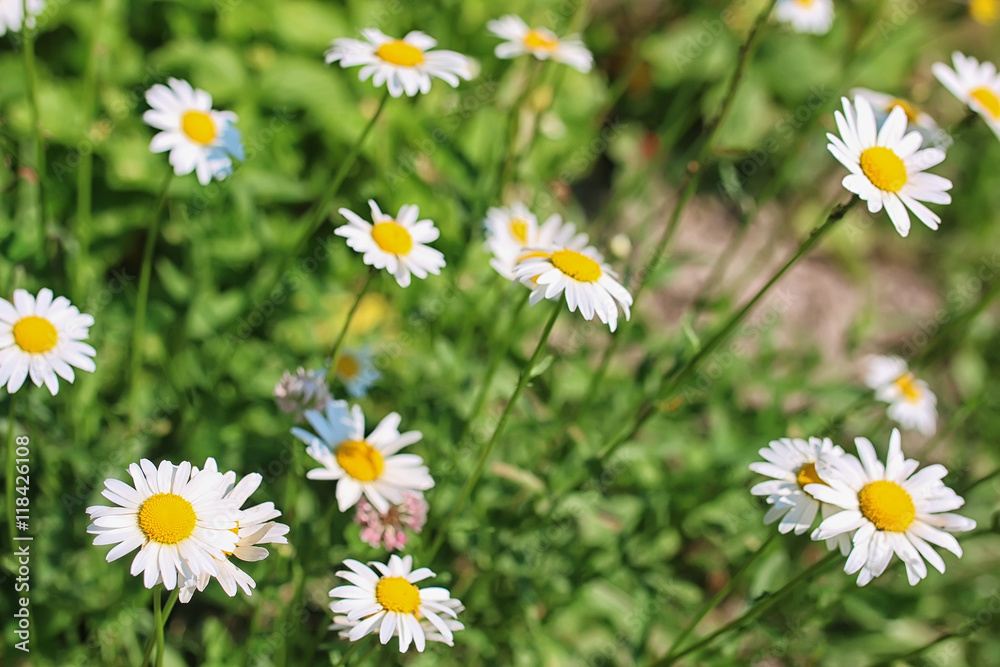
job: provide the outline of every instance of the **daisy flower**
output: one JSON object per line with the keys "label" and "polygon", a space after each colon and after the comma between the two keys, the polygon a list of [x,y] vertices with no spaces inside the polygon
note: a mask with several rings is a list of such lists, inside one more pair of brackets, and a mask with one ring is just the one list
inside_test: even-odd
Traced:
{"label": "daisy flower", "polygon": [[886,464],[880,462],[870,441],[862,436],[854,440],[861,460],[848,453],[836,460],[818,463],[817,470],[826,484],[808,484],[805,490],[820,500],[842,510],[823,521],[812,535],[812,540],[827,539],[844,534],[853,534],[853,548],[844,567],[847,574],[859,573],[857,584],[862,587],[884,572],[894,553],[904,562],[909,583],[913,586],[927,575],[925,560],[941,572],[945,571],[944,561],[930,545],[942,547],[961,557],[962,549],[950,533],[968,531],[976,527],[977,522],[950,512],[963,506],[965,501],[941,481],[948,471],[939,464],[928,466],[917,472],[918,461],[903,458],[899,429],[893,429]]}
{"label": "daisy flower", "polygon": [[214,178],[222,180],[233,172],[232,157],[242,161],[245,157],[239,132],[234,125],[238,117],[233,112],[212,110],[212,95],[202,90],[194,89],[188,82],[170,77],[167,86],[156,84],[146,92],[146,101],[152,109],[144,113],[143,120],[151,126],[162,131],[153,137],[149,147],[153,153],[170,152],[169,159],[176,175],[181,176],[195,171],[200,184],[207,185]]}
{"label": "daisy flower", "polygon": [[321,410],[331,398],[326,382],[326,370],[309,370],[299,367],[293,376],[287,369],[273,391],[278,408],[285,414],[295,414],[295,421],[300,423],[303,419],[303,413],[308,410]]}
{"label": "daisy flower", "polygon": [[824,34],[829,32],[834,20],[834,9],[832,0],[779,0],[774,15],[779,21],[790,25],[798,33]]}
{"label": "daisy flower", "polygon": [[[751,488],[751,495],[766,497],[766,502],[772,506],[764,517],[764,523],[768,525],[780,520],[778,527],[779,533],[786,534],[793,531],[797,535],[801,535],[811,528],[817,515],[822,512],[824,518],[834,510],[804,491],[806,485],[826,483],[817,475],[817,462],[832,460],[844,455],[842,448],[834,445],[829,438],[823,439],[812,437],[808,441],[800,438],[784,438],[770,442],[768,447],[758,450],[766,462],[754,462],[749,466],[751,471],[772,478]],[[844,556],[849,553],[850,541],[845,537],[826,541],[830,550],[839,546]]]}
{"label": "daisy flower", "polygon": [[404,499],[402,503],[391,505],[387,512],[379,512],[363,497],[357,504],[354,522],[362,527],[360,538],[375,549],[382,546],[389,551],[395,551],[404,548],[408,540],[407,529],[419,535],[426,522],[429,505],[420,492],[404,492]]}
{"label": "daisy flower", "polygon": [[531,28],[517,15],[506,15],[497,20],[490,21],[486,26],[494,35],[506,41],[495,48],[495,55],[502,59],[510,59],[529,53],[539,60],[551,60],[565,64],[583,73],[589,72],[593,65],[593,57],[577,34],[560,38],[547,28]]}
{"label": "daisy flower", "polygon": [[[351,630],[362,622],[361,620],[351,620],[345,615],[336,615],[328,629],[337,632],[340,639],[349,639]],[[453,635],[446,636],[438,631],[437,627],[425,619],[421,619],[420,624],[425,634],[425,640],[443,643],[449,646],[454,646]],[[465,626],[459,621],[449,615],[439,616],[451,633],[463,630]],[[452,610],[456,616],[465,610],[463,603],[455,599],[441,600],[440,604]],[[399,625],[393,635],[399,636]]]}
{"label": "daisy flower", "polygon": [[387,85],[390,95],[397,98],[404,94],[411,97],[421,93],[426,94],[431,88],[431,77],[438,77],[453,87],[458,87],[460,79],[469,80],[473,77],[471,59],[454,51],[443,50],[431,51],[437,44],[436,40],[419,31],[411,31],[401,39],[393,39],[375,28],[361,30],[364,40],[342,38],[334,40],[324,57],[328,65],[339,61],[341,68],[360,66],[359,79],[364,82],[370,78],[376,87]]}
{"label": "daisy flower", "polygon": [[884,123],[891,111],[897,107],[901,108],[907,116],[907,130],[920,132],[924,139],[924,146],[941,143],[942,131],[934,119],[911,102],[902,98],[863,88],[855,88],[850,91],[852,97],[862,97],[867,100],[872,107],[876,118],[876,123],[880,126]]}
{"label": "daisy flower", "polygon": [[838,111],[834,114],[841,137],[828,133],[828,148],[835,158],[852,172],[842,180],[844,187],[868,203],[869,212],[875,213],[885,208],[897,231],[904,237],[908,235],[910,227],[909,208],[928,228],[937,229],[941,219],[920,202],[925,201],[940,204],[950,204],[951,198],[947,192],[953,185],[948,179],[922,171],[943,161],[945,157],[944,151],[937,148],[920,149],[923,140],[919,132],[906,133],[906,114],[901,107],[894,107],[878,131],[873,109],[865,97],[857,97],[853,106],[847,98],[842,98],[844,113]]}
{"label": "daisy flower", "polygon": [[297,427],[292,429],[292,434],[308,445],[307,453],[324,467],[311,470],[306,474],[309,479],[324,480],[337,480],[336,495],[340,511],[346,511],[365,496],[379,512],[388,512],[391,505],[404,502],[406,491],[423,491],[433,487],[434,483],[421,457],[413,454],[396,454],[399,450],[420,440],[422,435],[419,431],[399,432],[400,415],[390,412],[366,438],[364,416],[360,407],[356,405],[348,409],[347,401],[329,401],[325,414],[309,410],[305,416],[318,435]]}
{"label": "daisy flower", "polygon": [[335,614],[346,614],[346,623],[359,622],[348,630],[347,637],[350,641],[356,641],[369,634],[378,633],[380,642],[384,645],[394,636],[398,636],[400,652],[405,652],[412,643],[420,653],[424,650],[428,633],[423,621],[435,629],[445,643],[452,645],[454,630],[462,628],[447,623],[446,618],[456,619],[461,603],[451,598],[449,591],[441,587],[417,588],[416,583],[436,575],[427,568],[412,569],[412,557],[391,555],[387,564],[371,562],[375,569],[353,559],[343,561],[350,571],[338,571],[337,576],[351,583],[332,589],[328,594],[337,600],[329,605]]}
{"label": "daisy flower", "polygon": [[59,386],[58,376],[71,383],[75,378],[73,367],[89,372],[96,371],[94,348],[84,342],[94,321],[92,316],[83,314],[64,297],[53,298],[53,291],[43,287],[34,298],[27,291],[19,289],[14,292],[12,303],[0,297],[0,387],[6,385],[8,393],[12,394],[18,391],[28,376],[39,388],[44,383],[52,395],[57,395]]}
{"label": "daisy flower", "polygon": [[349,222],[335,230],[335,234],[346,238],[348,246],[363,255],[364,264],[389,271],[401,287],[408,287],[411,281],[411,274],[423,279],[429,274],[438,275],[445,264],[444,256],[438,251],[426,245],[439,237],[439,232],[430,219],[418,220],[419,208],[415,205],[402,205],[396,218],[383,214],[374,200],[369,200],[373,224],[366,221],[348,209],[342,208],[338,210]]}
{"label": "daisy flower", "polygon": [[943,63],[932,64],[932,71],[938,80],[955,96],[983,118],[994,133],[1000,138],[1000,75],[992,62],[980,62],[976,59],[955,51],[952,55],[954,70]]}
{"label": "daisy flower", "polygon": [[219,563],[237,548],[237,522],[241,515],[237,500],[226,497],[227,487],[224,476],[212,470],[194,471],[190,462],[175,465],[166,460],[156,466],[146,458],[128,468],[134,487],[115,479],[107,479],[102,495],[117,506],[92,506],[86,510],[92,521],[86,532],[95,535],[94,545],[115,545],[106,558],[111,562],[139,548],[129,571],[134,576],[143,573],[143,585],[149,589],[160,582],[169,590],[193,577],[204,573],[219,576]]}
{"label": "daisy flower", "polygon": [[937,420],[936,397],[925,381],[916,379],[905,361],[899,357],[873,355],[867,358],[866,385],[875,391],[876,399],[889,404],[887,412],[889,417],[907,429],[914,429],[927,436],[935,434]]}
{"label": "daisy flower", "polygon": [[[602,255],[590,245],[581,245],[579,236],[571,246],[559,248],[523,259],[515,268],[515,279],[534,288],[528,300],[533,306],[544,298],[556,300],[564,293],[571,313],[579,309],[584,318],[590,320],[596,315],[614,332],[617,326],[619,304],[625,314],[626,321],[630,316],[631,294],[616,280],[617,276],[604,262]],[[581,242],[586,243],[585,234]]]}
{"label": "daisy flower", "polygon": [[[242,510],[234,530],[238,539],[235,548],[217,563],[219,571],[217,575],[210,575],[207,571],[186,580],[180,589],[179,600],[185,603],[191,599],[195,590],[204,591],[211,578],[215,576],[228,596],[235,597],[238,585],[248,595],[252,595],[252,589],[256,587],[254,580],[231,562],[228,556],[234,556],[240,560],[250,562],[262,560],[269,555],[268,549],[256,545],[265,544],[287,544],[288,525],[272,521],[281,515],[272,502],[267,502]],[[246,476],[237,483],[235,471],[228,471],[223,476],[225,487],[224,498],[234,502],[240,508],[259,486],[262,480],[261,475],[254,473]],[[204,469],[218,473],[218,467],[214,458],[210,457],[206,461]],[[192,474],[197,474],[197,467],[192,467]]]}
{"label": "daisy flower", "polygon": [[[9,32],[19,32],[24,26],[24,3],[20,0],[0,0],[0,37]],[[28,26],[32,28],[35,26],[35,17],[43,12],[45,5],[44,0],[27,0],[28,16]]]}
{"label": "daisy flower", "polygon": [[515,200],[509,208],[495,207],[489,209],[484,224],[486,228],[486,247],[493,256],[489,263],[500,275],[513,281],[515,268],[521,260],[544,256],[561,247],[581,248],[586,245],[586,235],[576,233],[575,224],[562,222],[562,217],[555,213],[539,226],[537,218],[523,203]]}
{"label": "daisy flower", "polygon": [[372,355],[368,346],[356,349],[347,349],[341,352],[336,362],[335,371],[336,378],[344,385],[349,395],[353,398],[359,398],[365,396],[372,385],[380,376],[372,360]]}

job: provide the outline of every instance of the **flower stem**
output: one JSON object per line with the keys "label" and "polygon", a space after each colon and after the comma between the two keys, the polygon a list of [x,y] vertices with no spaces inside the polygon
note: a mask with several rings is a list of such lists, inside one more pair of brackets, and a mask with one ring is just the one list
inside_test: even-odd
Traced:
{"label": "flower stem", "polygon": [[701,620],[730,594],[736,583],[743,573],[753,563],[767,550],[771,543],[775,540],[779,533],[774,531],[767,540],[756,549],[730,578],[726,585],[709,601],[703,606],[668,649],[667,658],[671,658],[697,627]]}
{"label": "flower stem", "polygon": [[[498,333],[501,327],[496,327],[491,337],[490,348],[490,356],[485,374],[481,381],[475,398],[473,402],[473,406],[463,424],[458,441],[461,442],[465,437],[469,428],[480,412],[499,366],[502,359],[506,354],[510,343],[510,338],[505,338],[502,342]],[[530,296],[530,291],[525,290],[522,298],[518,300],[513,310],[507,330],[511,331],[515,330],[517,321]]]}
{"label": "flower stem", "polygon": [[482,451],[473,472],[466,482],[452,510],[439,527],[434,540],[423,562],[431,562],[445,541],[448,528],[468,500],[484,469],[491,452],[502,435],[513,409],[532,376],[532,372],[543,354],[548,339],[557,318],[562,309],[562,303],[557,302],[539,340],[534,352],[522,370],[516,387],[494,429],[489,441]]}
{"label": "flower stem", "polygon": [[163,643],[163,631],[170,614],[179,596],[179,587],[175,588],[161,612],[160,603],[161,590],[158,586],[154,591],[154,623],[156,630],[147,643],[142,664],[142,667],[146,667],[150,662],[154,646],[159,647],[160,654],[157,659],[157,666],[162,661]]}
{"label": "flower stem", "polygon": [[133,331],[132,349],[129,380],[130,384],[130,417],[133,422],[137,418],[138,408],[138,381],[141,370],[142,358],[142,338],[144,333],[146,312],[154,251],[159,232],[161,214],[166,202],[168,193],[174,174],[172,169],[164,180],[155,210],[148,228],[140,274]]}
{"label": "flower stem", "polygon": [[795,577],[775,593],[766,597],[760,602],[748,609],[743,614],[694,644],[672,655],[668,653],[665,657],[652,664],[657,667],[672,665],[681,658],[705,647],[720,636],[745,625],[771,608],[804,582],[820,573],[834,563],[840,552],[834,550]]}
{"label": "flower stem", "polygon": [[23,52],[30,114],[36,149],[35,168],[38,181],[39,197],[38,240],[42,241],[45,237],[46,204],[45,189],[46,159],[44,139],[39,109],[38,92],[38,80],[34,48],[35,28],[29,25],[29,15],[28,0],[20,0],[23,12],[23,22],[22,26],[23,40]]}
{"label": "flower stem", "polygon": [[8,514],[9,532],[13,549],[14,538],[16,537],[15,516],[15,496],[16,466],[15,462],[16,454],[16,394],[9,394],[9,415],[7,427],[7,464],[6,487],[6,510]]}
{"label": "flower stem", "polygon": [[353,304],[348,312],[343,325],[334,343],[329,356],[329,374],[327,380],[328,384],[332,384],[336,375],[337,361],[350,325],[357,310],[360,304],[372,283],[375,275],[374,271],[369,270],[366,279],[359,291]]}
{"label": "flower stem", "polygon": [[544,65],[543,61],[537,61],[532,64],[531,71],[526,81],[525,86],[514,103],[511,110],[507,129],[502,166],[492,200],[499,200],[502,196],[505,185],[516,177],[517,139],[520,132],[520,113],[522,107],[534,88],[535,84]]}

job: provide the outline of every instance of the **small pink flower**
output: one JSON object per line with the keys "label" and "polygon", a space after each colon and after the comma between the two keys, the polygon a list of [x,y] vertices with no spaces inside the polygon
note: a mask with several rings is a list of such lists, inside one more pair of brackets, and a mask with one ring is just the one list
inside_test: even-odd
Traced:
{"label": "small pink flower", "polygon": [[331,397],[326,384],[326,372],[322,370],[315,370],[307,371],[300,366],[294,375],[286,370],[274,390],[274,395],[279,409],[286,414],[295,414],[295,420],[298,424],[303,421],[305,410],[322,410]]}
{"label": "small pink flower", "polygon": [[406,545],[408,538],[407,529],[417,534],[421,532],[426,520],[429,506],[422,494],[414,492],[406,492],[402,503],[390,506],[388,512],[381,514],[364,497],[358,502],[354,522],[363,527],[360,534],[361,539],[375,549],[382,545],[389,551],[401,550]]}

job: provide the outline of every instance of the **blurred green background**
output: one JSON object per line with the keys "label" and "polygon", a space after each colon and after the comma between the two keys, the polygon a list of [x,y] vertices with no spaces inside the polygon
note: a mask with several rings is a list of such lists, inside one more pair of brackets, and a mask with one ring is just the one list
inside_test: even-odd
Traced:
{"label": "blurred green background", "polygon": [[[21,391],[18,426],[32,441],[32,653],[14,652],[9,552],[1,560],[2,665],[136,665],[152,629],[151,594],[127,572],[131,556],[110,564],[86,534],[88,504],[102,504],[100,485],[140,458],[204,461],[266,478],[252,501],[274,500],[294,528],[288,546],[245,568],[259,584],[253,597],[226,598],[217,584],[174,611],[167,629],[167,665],[335,665],[347,645],[328,632],[327,594],[342,559],[384,557],[360,541],[348,513],[323,526],[334,486],[304,479],[305,458],[271,396],[284,369],[320,366],[366,273],[360,258],[331,232],[341,221],[335,213],[273,291],[277,270],[304,228],[300,218],[321,195],[380,100],[381,91],[322,60],[329,41],[374,26],[395,37],[417,28],[480,63],[478,77],[454,90],[437,81],[428,96],[391,101],[334,204],[362,212],[372,197],[388,212],[413,202],[440,227],[446,271],[403,290],[381,275],[361,307],[347,343],[372,343],[383,375],[363,404],[370,425],[392,410],[425,436],[416,446],[436,480],[425,539],[451,507],[536,341],[547,306],[508,321],[520,293],[488,268],[481,223],[504,148],[499,139],[532,63],[496,60],[486,21],[511,12],[558,32],[581,30],[598,66],[586,75],[552,65],[523,105],[518,180],[505,194],[577,222],[627,278],[642,267],[672,208],[678,184],[735,67],[741,43],[764,2],[486,2],[482,0],[407,2],[52,0],[38,22],[39,99],[48,161],[42,214],[19,37],[0,39],[0,294],[49,287],[92,315],[98,370],[52,396],[31,386]],[[836,2],[837,20],[827,36],[798,35],[774,23],[766,27],[697,195],[588,411],[577,410],[610,334],[599,323],[564,314],[556,327],[543,373],[534,380],[472,498],[431,567],[466,607],[455,645],[399,658],[390,644],[359,664],[622,665],[651,663],[770,533],[747,466],[770,439],[830,430],[845,450],[863,433],[884,453],[891,427],[862,387],[857,362],[868,351],[921,356],[920,372],[939,396],[940,437],[903,434],[906,454],[949,467],[948,483],[960,492],[999,464],[1000,310],[976,306],[998,283],[1000,144],[981,121],[962,128],[938,172],[956,182],[938,233],[918,225],[902,240],[884,215],[853,214],[705,367],[679,403],[653,420],[602,469],[554,505],[552,499],[621,425],[674,358],[687,353],[790,251],[841,191],[842,170],[824,148],[840,96],[858,85],[913,98],[947,128],[958,126],[965,111],[929,74],[953,49],[995,60],[998,30],[972,22],[963,3],[931,2]],[[967,554],[911,589],[898,562],[864,590],[836,567],[751,624],[690,658],[686,664],[859,665],[906,653],[948,633],[959,635],[897,665],[1000,665],[997,490],[994,478],[973,487],[964,510],[981,528],[959,539]],[[129,424],[128,354],[143,243],[168,164],[147,150],[153,131],[141,121],[145,90],[170,76],[185,78],[237,115],[248,157],[227,181],[200,188],[193,176],[173,179],[157,245],[138,396],[140,420]],[[805,537],[782,536],[736,585],[732,594],[699,626],[701,634],[721,625],[824,553]],[[461,430],[492,348],[511,343],[484,413],[464,439]],[[306,574],[305,603],[293,603],[295,568]]]}

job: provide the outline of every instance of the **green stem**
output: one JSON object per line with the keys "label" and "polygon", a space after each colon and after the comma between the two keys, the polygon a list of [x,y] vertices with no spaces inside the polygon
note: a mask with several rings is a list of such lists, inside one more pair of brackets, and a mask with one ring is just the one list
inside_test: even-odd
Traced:
{"label": "green stem", "polygon": [[158,586],[154,591],[154,623],[159,628],[159,632],[154,632],[147,643],[143,658],[142,667],[146,667],[150,662],[154,646],[161,646],[162,653],[162,644],[158,644],[158,636],[162,631],[179,596],[179,587],[175,588],[162,611],[159,621],[157,621],[157,609],[159,609],[159,597],[161,592]]}
{"label": "green stem", "polygon": [[747,610],[743,614],[694,644],[683,650],[672,655],[668,655],[654,663],[654,667],[671,665],[682,658],[706,646],[722,635],[739,628],[765,612],[776,604],[807,580],[818,574],[835,562],[840,555],[838,551],[832,551],[784,585],[781,589]]}
{"label": "green stem", "polygon": [[675,653],[697,627],[700,622],[720,603],[728,596],[741,576],[767,549],[780,533],[773,531],[766,541],[757,548],[732,576],[724,587],[709,601],[704,605],[668,649],[667,656],[668,660]]}
{"label": "green stem", "polygon": [[35,168],[38,180],[39,196],[39,239],[43,240],[45,236],[46,203],[45,190],[46,158],[44,140],[39,109],[38,92],[38,80],[34,48],[35,29],[29,25],[28,0],[21,0],[24,20],[22,28],[23,38],[23,51],[28,93],[28,99],[36,151]]}
{"label": "green stem", "polygon": [[487,444],[483,449],[471,476],[467,480],[458,499],[446,519],[440,524],[434,540],[423,562],[431,562],[443,544],[446,537],[448,528],[468,500],[484,469],[491,452],[502,435],[513,409],[532,376],[532,372],[544,352],[547,341],[562,307],[562,303],[556,303],[549,319],[543,331],[533,354],[521,371],[518,383],[499,420]]}
{"label": "green stem", "polygon": [[540,61],[535,61],[524,88],[515,101],[512,108],[508,123],[502,166],[492,200],[498,200],[502,198],[504,187],[517,174],[514,170],[517,154],[517,139],[520,129],[520,114],[522,106],[534,88],[536,81],[545,64]]}
{"label": "green stem", "polygon": [[9,530],[12,546],[17,533],[15,524],[16,518],[15,506],[16,456],[16,394],[9,394],[9,413],[7,439],[7,465],[6,488],[6,505],[8,516]]}
{"label": "green stem", "polygon": [[[474,400],[473,406],[464,422],[458,441],[464,440],[468,430],[480,412],[499,366],[502,359],[507,353],[510,343],[510,337],[506,338],[502,341],[498,339],[499,326],[494,331],[491,338],[489,359],[487,369],[481,382]],[[530,291],[525,290],[522,298],[518,300],[513,310],[507,330],[514,331],[519,317],[530,297]]]}
{"label": "green stem", "polygon": [[138,406],[138,381],[141,370],[142,358],[142,340],[144,333],[146,312],[155,244],[159,235],[160,219],[174,174],[172,169],[164,180],[155,210],[148,228],[140,274],[133,332],[132,349],[129,380],[130,384],[130,415],[132,422],[137,418]]}
{"label": "green stem", "polygon": [[153,600],[154,608],[154,621],[156,628],[156,667],[162,667],[165,648],[164,633],[164,621],[161,604],[161,599],[162,593],[161,589],[158,585],[154,590]]}
{"label": "green stem", "polygon": [[913,660],[932,648],[937,645],[951,639],[963,637],[971,632],[949,632],[915,649],[906,653],[888,657],[872,665],[871,667],[890,667],[896,663],[911,664]]}
{"label": "green stem", "polygon": [[375,275],[375,271],[369,270],[368,274],[351,307],[346,317],[343,325],[334,343],[329,356],[329,375],[327,379],[328,384],[332,384],[336,375],[337,361],[350,325],[357,310],[360,304],[372,283]]}

